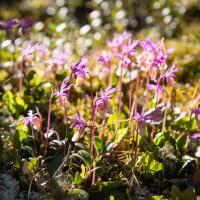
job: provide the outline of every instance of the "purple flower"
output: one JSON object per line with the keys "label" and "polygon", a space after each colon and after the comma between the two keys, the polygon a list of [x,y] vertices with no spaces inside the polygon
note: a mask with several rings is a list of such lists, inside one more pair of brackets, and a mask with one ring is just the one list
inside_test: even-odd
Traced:
{"label": "purple flower", "polygon": [[112,48],[112,50],[116,52],[117,50],[117,52],[122,51],[124,46],[128,41],[129,40],[131,39],[132,35],[132,34],[126,31],[125,31],[121,34],[115,34],[113,40],[111,41],[107,41],[108,46],[111,48]]}
{"label": "purple flower", "polygon": [[6,22],[0,22],[0,28],[5,30],[8,34],[11,34],[13,30],[14,26],[19,24],[19,20],[17,19],[13,19],[9,20],[6,24]]}
{"label": "purple flower", "polygon": [[166,54],[162,52],[159,52],[155,58],[154,59],[152,63],[152,66],[157,68],[158,67],[162,64],[166,63],[167,59],[168,58]]}
{"label": "purple flower", "polygon": [[122,75],[124,73],[127,68],[129,68],[132,62],[129,57],[128,58],[126,54],[122,54],[116,53],[115,54],[114,53],[115,57],[120,59],[119,68],[117,72],[117,74],[121,74],[119,72],[122,68]]}
{"label": "purple flower", "polygon": [[69,93],[68,93],[72,85],[70,81],[71,80],[64,80],[61,85],[61,87],[59,91],[56,92],[58,93],[56,93],[59,99],[60,104],[65,107],[66,107],[68,101],[69,95]]}
{"label": "purple flower", "polygon": [[23,21],[19,21],[19,25],[22,30],[22,32],[24,35],[28,32],[29,28],[33,25],[33,20],[31,19],[27,19]]}
{"label": "purple flower", "polygon": [[98,60],[99,64],[101,64],[103,66],[108,66],[110,63],[110,57],[106,55],[107,56],[101,55],[97,55]]}
{"label": "purple flower", "polygon": [[197,108],[192,110],[192,112],[196,115],[200,115],[200,101]]}
{"label": "purple flower", "polygon": [[138,133],[143,136],[147,133],[146,132],[147,121],[151,119],[151,118],[150,116],[141,114],[141,115],[137,112],[135,116],[135,119],[138,125]]}
{"label": "purple flower", "polygon": [[147,115],[141,114],[141,115],[137,112],[135,116],[135,118],[138,123],[142,123],[145,122],[145,123],[149,120],[151,120],[151,115]]}
{"label": "purple flower", "polygon": [[156,94],[155,97],[157,100],[161,99],[165,91],[165,88],[161,85],[160,84],[158,80],[156,83],[156,85],[150,84],[148,86],[149,90],[154,90]]}
{"label": "purple flower", "polygon": [[62,53],[51,56],[53,57],[45,62],[45,63],[49,64],[49,70],[51,70],[53,66],[54,67],[63,66],[65,63],[67,59],[67,54],[64,52],[62,52]]}
{"label": "purple flower", "polygon": [[39,111],[37,109],[37,113],[34,114],[30,113],[28,117],[26,117],[23,119],[24,125],[23,129],[30,124],[32,126],[38,130],[39,131],[41,130],[42,126],[42,117]]}
{"label": "purple flower", "polygon": [[110,105],[110,101],[108,101],[112,98],[112,94],[117,90],[114,88],[113,89],[113,85],[111,85],[106,88],[105,92],[102,91],[102,88],[100,92],[100,97],[98,98],[96,98],[95,103],[97,110],[98,113],[101,118],[105,119],[107,114],[111,112]]}
{"label": "purple flower", "polygon": [[133,42],[130,40],[127,45],[124,46],[123,51],[126,55],[127,54],[128,57],[131,58],[136,55],[136,52],[134,48],[137,46],[138,42],[139,41],[133,41]]}
{"label": "purple flower", "polygon": [[43,44],[37,43],[34,47],[34,48],[37,53],[38,56],[38,53],[42,60],[44,57],[48,52],[48,50]]}
{"label": "purple flower", "polygon": [[140,135],[145,135],[146,133],[146,127],[147,123],[154,124],[158,124],[162,122],[164,111],[166,108],[165,106],[161,105],[159,105],[156,109],[152,109],[144,113],[140,114],[137,112],[135,116],[135,119],[138,124],[138,130]]}
{"label": "purple flower", "polygon": [[90,56],[87,56],[83,57],[83,58],[79,60],[79,62],[72,66],[72,71],[73,73],[76,77],[77,78],[76,82],[77,84],[75,85],[79,86],[81,85],[86,77],[87,73],[87,64],[89,57]]}
{"label": "purple flower", "polygon": [[[200,139],[200,133],[193,133],[192,135],[188,135],[186,139],[186,145],[188,146],[189,142],[191,141],[191,139]],[[200,154],[199,155],[200,155]],[[199,157],[200,157],[200,156]]]}
{"label": "purple flower", "polygon": [[33,57],[33,53],[35,52],[35,45],[29,44],[28,45],[24,50],[23,48],[22,56],[21,54],[22,59],[26,61],[26,62],[31,61]]}
{"label": "purple flower", "polygon": [[79,116],[75,117],[69,117],[69,118],[72,122],[72,127],[77,129],[77,133],[75,134],[74,135],[72,139],[72,141],[76,142],[74,141],[76,141],[81,137],[82,137],[85,132],[85,127],[86,129],[87,124],[84,120],[82,116],[79,111],[77,111],[77,115]]}
{"label": "purple flower", "polygon": [[176,68],[176,64],[174,64],[170,69],[169,68],[165,74],[166,80],[169,85],[174,86],[174,78],[176,77],[175,73],[181,70],[178,68]]}
{"label": "purple flower", "polygon": [[32,45],[30,42],[27,47],[24,49],[22,49],[22,56],[21,54],[22,59],[23,59],[28,62],[29,60],[30,62],[33,58],[34,51],[35,53],[36,51],[38,56],[39,55],[42,59],[45,55],[45,53],[46,55],[48,51],[47,50],[42,44],[39,43]]}
{"label": "purple flower", "polygon": [[192,110],[192,112],[195,114],[196,122],[199,130],[200,128],[200,100],[197,108]]}
{"label": "purple flower", "polygon": [[144,42],[141,42],[139,43],[140,45],[143,49],[143,50],[154,53],[156,52],[156,45],[148,36]]}
{"label": "purple flower", "polygon": [[163,68],[166,63],[168,56],[164,49],[162,40],[161,42],[154,42],[149,38],[145,38],[147,39],[143,42],[140,42],[140,46],[142,47],[143,51],[144,55],[145,53],[146,61],[147,59],[149,64],[149,68],[150,72],[152,69],[150,68],[160,69],[158,68]]}

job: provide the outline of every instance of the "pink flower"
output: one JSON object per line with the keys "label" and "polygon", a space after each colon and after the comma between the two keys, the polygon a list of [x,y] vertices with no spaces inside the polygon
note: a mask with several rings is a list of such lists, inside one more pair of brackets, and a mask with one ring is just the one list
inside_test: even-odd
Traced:
{"label": "pink flower", "polygon": [[[124,74],[125,70],[130,68],[132,62],[130,58],[126,56],[128,55],[124,54],[115,53],[115,55],[114,53],[115,57],[120,59],[119,68],[118,70],[119,72],[122,68],[122,74]],[[118,72],[116,73],[119,74]]]}
{"label": "pink flower", "polygon": [[100,97],[98,98],[96,98],[95,103],[97,110],[98,113],[101,118],[105,119],[107,114],[111,112],[110,105],[110,101],[108,101],[112,98],[112,94],[117,90],[111,85],[106,88],[105,92],[103,92],[102,88],[100,92]]}
{"label": "pink flower", "polygon": [[1,20],[0,24],[0,28],[5,30],[8,34],[12,34],[13,29],[17,24],[18,26],[19,20],[17,19],[13,19],[9,20],[6,24],[6,22],[2,22]]}
{"label": "pink flower", "polygon": [[59,91],[56,92],[58,93],[56,93],[59,99],[60,104],[65,107],[66,107],[68,101],[69,95],[69,93],[68,93],[72,85],[70,81],[71,80],[64,80],[61,85],[61,87]]}
{"label": "pink flower", "polygon": [[129,40],[131,39],[132,35],[132,34],[126,31],[125,31],[121,34],[115,34],[113,39],[111,40],[113,41],[107,41],[108,46],[115,52],[117,51],[118,52],[122,51],[124,46],[128,41]]}
{"label": "pink flower", "polygon": [[67,54],[64,52],[60,53],[52,56],[53,57],[45,62],[46,63],[49,65],[49,70],[51,70],[53,66],[54,67],[63,66],[65,63],[67,59]]}
{"label": "pink flower", "polygon": [[34,53],[38,53],[42,57],[47,53],[47,49],[41,44],[37,43],[33,45],[30,42],[27,47],[24,49],[23,49],[21,57],[27,62],[28,62],[32,61],[34,54]]}
{"label": "pink flower", "polygon": [[134,48],[137,46],[138,42],[139,41],[133,41],[133,43],[130,39],[127,45],[124,45],[123,52],[125,54],[130,58],[134,57],[136,54],[136,50]]}
{"label": "pink flower", "polygon": [[154,43],[148,36],[144,42],[141,42],[139,43],[140,45],[143,49],[144,50],[152,53],[156,53],[156,48],[157,48],[155,43]]}
{"label": "pink flower", "polygon": [[30,113],[29,116],[24,118],[23,123],[24,121],[24,125],[23,129],[24,128],[29,125],[29,124],[35,128],[39,131],[41,130],[42,126],[42,117],[39,111],[37,109],[37,113],[34,114]]}
{"label": "pink flower", "polygon": [[79,62],[72,66],[72,71],[74,75],[75,75],[77,79],[76,83],[78,83],[75,85],[79,86],[81,85],[86,77],[87,73],[87,64],[89,57],[90,56],[87,56],[83,57],[83,58],[79,60]]}
{"label": "pink flower", "polygon": [[19,21],[19,25],[22,30],[22,32],[24,35],[28,32],[29,28],[33,25],[33,20],[31,19],[27,19],[23,21]]}
{"label": "pink flower", "polygon": [[143,136],[147,133],[146,132],[147,121],[151,119],[149,115],[148,117],[146,114],[146,116],[142,114],[141,115],[137,112],[135,116],[135,120],[137,121],[138,127],[138,133],[142,136]]}
{"label": "pink flower", "polygon": [[162,42],[154,42],[149,38],[145,38],[147,39],[143,42],[140,42],[140,46],[141,46],[148,61],[150,65],[149,66],[150,68],[154,68],[158,69],[163,66],[166,62],[168,57],[167,54],[164,49],[163,44]]}
{"label": "pink flower", "polygon": [[197,108],[192,110],[192,112],[195,114],[196,122],[199,130],[200,128],[200,100]]}
{"label": "pink flower", "polygon": [[107,56],[103,55],[97,55],[98,60],[99,64],[101,64],[103,66],[108,66],[110,63],[110,57],[106,55]]}
{"label": "pink flower", "polygon": [[35,52],[35,45],[29,44],[23,51],[21,56],[23,60],[27,62],[31,61],[33,57],[33,53]]}
{"label": "pink flower", "polygon": [[69,117],[69,118],[72,122],[72,127],[76,128],[77,130],[77,134],[74,134],[73,139],[72,137],[72,141],[76,141],[81,137],[82,137],[85,132],[85,127],[86,129],[87,124],[84,120],[82,116],[79,111],[77,111],[77,115],[79,116],[75,117]]}
{"label": "pink flower", "polygon": [[146,129],[147,123],[152,124],[150,125],[154,124],[158,124],[162,122],[164,111],[166,108],[165,106],[161,105],[159,105],[156,109],[152,109],[146,112],[141,114],[137,113],[136,112],[135,119],[136,120],[138,124],[138,128],[139,134],[143,136],[144,135],[146,134]]}
{"label": "pink flower", "polygon": [[48,50],[43,44],[37,43],[34,47],[34,48],[37,53],[38,56],[38,53],[42,60],[44,57],[48,52]]}
{"label": "pink flower", "polygon": [[174,78],[176,77],[175,73],[181,70],[178,68],[176,68],[176,64],[174,64],[170,69],[169,68],[165,74],[166,80],[169,85],[174,86]]}
{"label": "pink flower", "polygon": [[158,81],[157,81],[156,85],[150,84],[148,86],[149,90],[154,90],[156,94],[155,96],[155,100],[156,99],[158,100],[162,98],[165,91],[165,88],[163,86],[162,87]]}

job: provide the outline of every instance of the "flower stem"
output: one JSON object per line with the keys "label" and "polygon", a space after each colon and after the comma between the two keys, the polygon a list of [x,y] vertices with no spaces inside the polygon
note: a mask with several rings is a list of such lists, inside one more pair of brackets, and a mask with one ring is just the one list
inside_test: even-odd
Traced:
{"label": "flower stem", "polygon": [[[134,144],[134,140],[133,143],[132,154],[131,152],[132,156],[132,165],[131,163],[132,168],[132,172],[129,184],[129,189],[130,189],[132,188],[135,175],[135,171],[136,163],[137,156],[138,142],[138,134],[139,136],[138,130],[138,126],[136,129],[136,138],[135,145]],[[135,148],[133,147],[135,146]]]}
{"label": "flower stem", "polygon": [[[95,159],[95,152],[94,145],[95,129],[95,114],[96,108],[94,102],[93,89],[92,82],[92,78],[90,74],[89,73],[90,77],[90,84],[91,96],[92,106],[91,104],[92,110],[92,117],[91,115],[92,121],[91,131],[90,144],[90,149],[93,156],[93,164],[92,168],[95,168],[94,161]],[[96,170],[94,169],[92,172],[92,185],[94,185],[96,180]]]}
{"label": "flower stem", "polygon": [[20,66],[20,75],[19,88],[20,97],[22,97],[22,93],[23,83],[23,71],[25,63],[24,58],[23,58],[21,63]]}
{"label": "flower stem", "polygon": [[49,101],[48,115],[47,128],[46,142],[45,145],[45,153],[47,151],[48,145],[48,138],[50,127],[51,113],[51,108],[52,100],[54,93],[53,95],[53,91],[51,91],[51,93]]}
{"label": "flower stem", "polygon": [[[121,108],[122,104],[122,65],[120,65],[120,73],[119,82],[119,86],[118,101],[118,121],[120,121]],[[119,123],[118,122],[116,129],[116,133],[119,127]]]}

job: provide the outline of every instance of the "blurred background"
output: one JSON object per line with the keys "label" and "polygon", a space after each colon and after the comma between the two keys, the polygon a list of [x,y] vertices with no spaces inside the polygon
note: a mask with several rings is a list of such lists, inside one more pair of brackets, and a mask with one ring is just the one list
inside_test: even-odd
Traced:
{"label": "blurred background", "polygon": [[128,30],[133,33],[135,39],[143,39],[148,36],[154,39],[160,39],[165,38],[165,43],[167,47],[176,49],[171,56],[171,61],[176,61],[183,69],[179,77],[179,81],[184,83],[193,84],[200,78],[200,0],[112,0],[0,0],[0,20],[7,20],[13,18],[20,18],[18,19],[31,18],[34,20],[33,33],[35,36],[37,32],[37,39],[46,43],[50,40],[55,39],[55,45],[63,45],[66,49],[73,42],[73,51],[80,56],[84,55],[90,50],[94,48],[103,48],[105,45],[105,39],[111,37],[114,33]]}

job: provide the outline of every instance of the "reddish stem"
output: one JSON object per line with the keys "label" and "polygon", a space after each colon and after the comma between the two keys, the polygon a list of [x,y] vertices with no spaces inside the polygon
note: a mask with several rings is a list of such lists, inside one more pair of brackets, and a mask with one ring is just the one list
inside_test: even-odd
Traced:
{"label": "reddish stem", "polygon": [[[120,121],[121,108],[122,104],[122,65],[120,65],[120,73],[119,82],[119,86],[118,101],[118,121]],[[117,131],[119,127],[119,122],[117,125],[116,131]]]}
{"label": "reddish stem", "polygon": [[146,90],[147,92],[144,104],[142,108],[142,113],[141,114],[143,115],[148,106],[149,96],[149,90],[148,86],[150,81],[150,75],[148,70],[147,74],[146,85]]}
{"label": "reddish stem", "polygon": [[[93,156],[93,161],[95,158],[95,152],[94,145],[95,129],[95,117],[96,109],[94,101],[93,90],[92,82],[92,78],[90,74],[89,73],[90,77],[90,86],[91,94],[92,106],[91,104],[92,108],[92,125],[91,130],[90,145],[90,149]],[[96,172],[95,168],[92,172],[92,185],[94,185],[96,180]],[[93,164],[92,168],[96,167]]]}
{"label": "reddish stem", "polygon": [[53,95],[53,91],[51,91],[51,95],[49,101],[48,115],[47,128],[46,142],[45,147],[45,152],[46,152],[48,145],[48,138],[50,127],[51,113],[51,108],[52,100],[54,93]]}
{"label": "reddish stem", "polygon": [[19,88],[20,98],[22,95],[23,81],[23,71],[25,63],[25,61],[23,57],[21,64],[20,65],[20,75]]}

